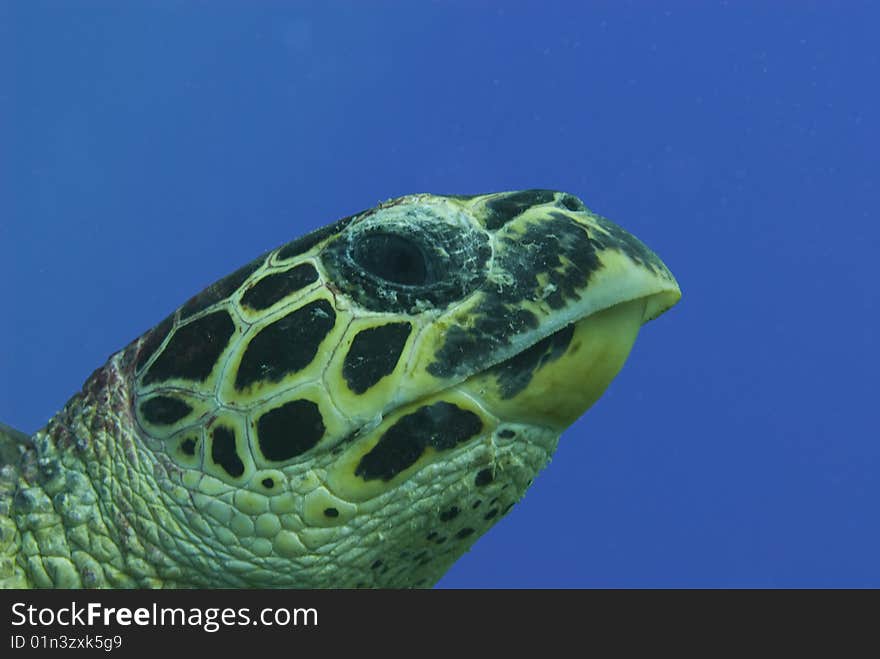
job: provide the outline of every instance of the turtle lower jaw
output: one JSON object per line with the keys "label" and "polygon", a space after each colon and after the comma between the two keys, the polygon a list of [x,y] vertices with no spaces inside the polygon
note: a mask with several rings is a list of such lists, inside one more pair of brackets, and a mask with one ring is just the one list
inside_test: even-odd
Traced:
{"label": "turtle lower jaw", "polygon": [[493,414],[510,422],[544,426],[561,430],[570,425],[598,400],[625,363],[649,309],[647,297],[616,304],[576,320],[525,350],[462,383],[460,389],[477,399]]}

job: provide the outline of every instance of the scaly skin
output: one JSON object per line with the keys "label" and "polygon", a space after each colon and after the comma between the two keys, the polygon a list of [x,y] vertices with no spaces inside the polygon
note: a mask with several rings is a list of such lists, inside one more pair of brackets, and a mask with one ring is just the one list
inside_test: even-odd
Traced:
{"label": "scaly skin", "polygon": [[[445,469],[427,469],[376,500],[374,515],[364,515],[355,532],[327,543],[302,524],[302,509],[292,505],[288,519],[278,511],[284,525],[295,531],[295,547],[285,555],[257,557],[242,539],[204,512],[206,506],[216,506],[217,480],[204,478],[201,485],[146,441],[131,432],[129,383],[134,348],[113,356],[107,365],[95,372],[82,389],[21,452],[16,487],[7,489],[0,505],[10,506],[15,527],[6,554],[16,558],[3,574],[2,587],[105,588],[240,587],[361,587],[368,584],[359,565],[372,564],[388,553],[387,545],[408,528],[419,530],[418,539],[426,532],[420,520],[426,512],[448,507],[443,501],[460,502],[468,497],[497,499],[495,510],[509,509],[530,484],[532,475],[545,465],[556,446],[558,431],[523,429],[523,441],[497,446],[494,440],[475,444],[452,458]],[[429,585],[435,582],[458,556],[457,552],[419,570],[415,582],[411,571],[392,572],[381,585]],[[239,524],[273,515],[231,497]],[[504,471],[508,481],[475,486],[472,475],[488,468]],[[298,501],[324,492],[309,481]],[[276,548],[285,546],[277,538],[292,532],[283,529],[274,535]]]}
{"label": "scaly skin", "polygon": [[679,288],[664,264],[639,241],[563,192],[535,190],[465,197],[418,194],[391,200],[267,253],[191,299],[159,325],[110,358],[42,431],[29,438],[0,425],[0,587],[219,587],[423,587],[431,585],[520,499],[555,450],[560,433],[594,403],[622,367],[641,325],[678,302]]}
{"label": "scaly skin", "polygon": [[155,457],[130,431],[128,390],[125,384],[125,355],[119,355],[93,374],[81,390],[22,451],[17,489],[10,503],[19,538],[18,577],[27,587],[140,587],[173,586],[177,568],[155,541],[163,535],[187,537],[170,513],[174,504],[156,482],[165,476]]}

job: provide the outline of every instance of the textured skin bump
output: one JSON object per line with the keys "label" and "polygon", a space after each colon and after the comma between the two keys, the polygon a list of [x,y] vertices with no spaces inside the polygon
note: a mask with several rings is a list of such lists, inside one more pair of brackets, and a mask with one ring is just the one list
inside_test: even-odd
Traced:
{"label": "textured skin bump", "polygon": [[[562,428],[529,418],[529,409],[552,394],[559,374],[575,373],[585,319],[637,299],[638,324],[661,313],[678,299],[678,286],[661,261],[637,239],[589,210],[574,196],[548,189],[470,196],[409,195],[345,218],[266,253],[198,294],[99,368],[47,426],[28,439],[0,425],[0,587],[428,587],[519,500],[555,450]],[[578,408],[576,388],[567,383],[566,410]]]}

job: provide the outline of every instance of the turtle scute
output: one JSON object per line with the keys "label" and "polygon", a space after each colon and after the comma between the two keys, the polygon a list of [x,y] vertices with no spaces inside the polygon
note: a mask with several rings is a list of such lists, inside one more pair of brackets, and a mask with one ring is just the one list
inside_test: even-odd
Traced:
{"label": "turtle scute", "polygon": [[9,515],[18,534],[17,568],[29,585],[259,587],[417,587],[433,585],[449,566],[518,502],[555,450],[561,430],[595,401],[623,364],[640,325],[678,301],[678,286],[658,257],[628,233],[589,211],[577,197],[550,189],[466,196],[408,195],[343,219],[272,250],[198,294],[107,363],[29,445],[31,471],[19,469],[21,499],[46,508],[39,520],[23,509]]}

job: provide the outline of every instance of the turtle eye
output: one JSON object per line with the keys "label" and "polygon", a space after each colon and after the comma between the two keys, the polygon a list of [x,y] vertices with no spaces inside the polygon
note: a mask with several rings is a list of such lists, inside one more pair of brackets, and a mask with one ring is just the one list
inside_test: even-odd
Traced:
{"label": "turtle eye", "polygon": [[422,286],[428,283],[428,269],[424,253],[416,243],[409,239],[397,234],[382,232],[374,232],[360,237],[352,247],[351,257],[360,266],[370,274],[396,284],[410,286]]}

